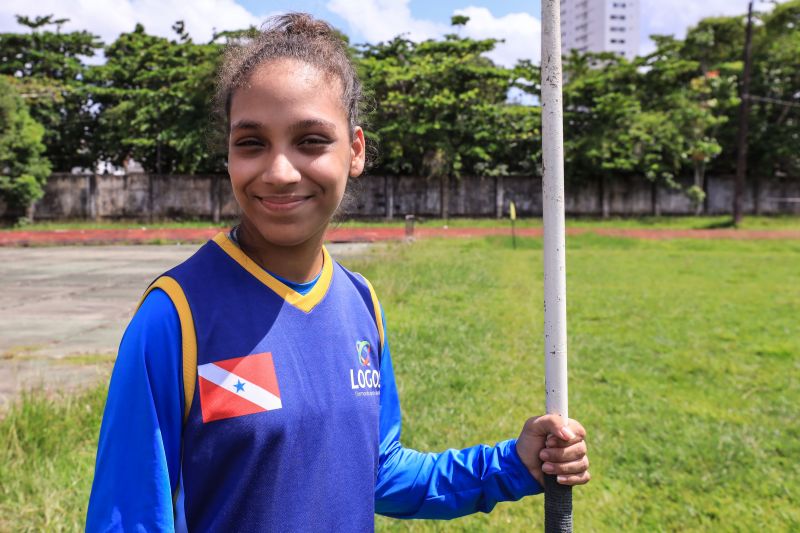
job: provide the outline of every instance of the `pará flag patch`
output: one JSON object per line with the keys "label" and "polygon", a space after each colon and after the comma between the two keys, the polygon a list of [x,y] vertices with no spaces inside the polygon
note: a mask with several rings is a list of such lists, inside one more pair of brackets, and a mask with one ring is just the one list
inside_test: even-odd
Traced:
{"label": "par\u00e1 flag patch", "polygon": [[277,378],[271,353],[267,352],[214,362],[198,366],[199,393],[203,423],[278,409],[282,408]]}

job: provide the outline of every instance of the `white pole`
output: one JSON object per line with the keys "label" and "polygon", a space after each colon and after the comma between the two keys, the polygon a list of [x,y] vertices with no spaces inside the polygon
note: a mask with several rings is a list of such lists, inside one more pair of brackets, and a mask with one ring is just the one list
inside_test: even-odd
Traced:
{"label": "white pole", "polygon": [[[566,424],[568,417],[566,287],[564,184],[563,126],[560,4],[560,0],[542,0],[542,32],[541,61],[543,169],[544,281],[544,322],[546,413],[560,415]],[[571,487],[559,484],[554,475],[545,475],[545,533],[572,533],[572,498]]]}
{"label": "white pole", "polygon": [[544,313],[546,410],[548,414],[559,414],[566,420],[568,416],[567,385],[566,265],[565,256],[564,171],[561,46],[560,31],[560,0],[542,0],[542,85],[543,198],[544,250]]}

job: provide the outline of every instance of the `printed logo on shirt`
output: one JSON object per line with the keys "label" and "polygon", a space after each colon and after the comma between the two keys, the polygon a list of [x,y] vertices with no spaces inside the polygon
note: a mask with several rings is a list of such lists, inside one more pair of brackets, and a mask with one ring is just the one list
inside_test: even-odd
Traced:
{"label": "printed logo on shirt", "polygon": [[356,342],[356,347],[358,355],[359,362],[364,366],[370,366],[370,361],[369,357],[371,352],[371,346],[369,342],[365,340]]}
{"label": "printed logo on shirt", "polygon": [[279,409],[282,407],[278,383],[273,361],[272,354],[267,352],[214,362],[198,366],[199,393],[203,423]]}
{"label": "printed logo on shirt", "polygon": [[355,392],[356,396],[371,396],[379,394],[380,384],[380,373],[376,368],[371,368],[372,352],[371,344],[365,340],[356,341],[356,351],[358,363],[358,367],[350,370],[350,381],[351,389]]}

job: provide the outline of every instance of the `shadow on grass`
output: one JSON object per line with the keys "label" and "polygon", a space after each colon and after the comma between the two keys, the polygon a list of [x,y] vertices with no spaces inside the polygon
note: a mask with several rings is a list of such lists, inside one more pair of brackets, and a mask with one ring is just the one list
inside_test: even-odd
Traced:
{"label": "shadow on grass", "polygon": [[725,219],[727,220],[715,221],[697,225],[697,229],[735,229],[736,225],[734,224],[733,219]]}

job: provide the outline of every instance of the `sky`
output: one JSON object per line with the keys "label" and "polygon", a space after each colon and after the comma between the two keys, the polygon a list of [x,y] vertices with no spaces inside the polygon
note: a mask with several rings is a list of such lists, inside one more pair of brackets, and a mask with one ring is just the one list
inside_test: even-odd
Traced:
{"label": "sky", "polygon": [[[468,15],[471,21],[461,31],[462,35],[475,38],[491,37],[505,39],[490,55],[492,59],[507,66],[513,65],[518,59],[526,58],[538,63],[540,55],[540,0],[274,0],[270,1],[248,0],[45,0],[4,0],[0,5],[0,33],[21,31],[13,15],[20,14],[31,16],[51,14],[70,19],[62,31],[86,29],[98,35],[107,43],[112,41],[122,32],[131,31],[137,22],[141,22],[149,33],[173,37],[171,26],[177,20],[184,20],[188,31],[197,43],[209,40],[214,31],[239,29],[259,24],[270,15],[288,11],[307,11],[330,22],[350,36],[352,42],[379,42],[403,33],[413,40],[439,37],[453,30],[449,21],[453,14]],[[744,14],[747,8],[747,0],[640,0],[642,4],[642,42],[640,53],[645,54],[654,48],[647,36],[653,34],[671,34],[681,38],[689,27],[708,16]],[[769,9],[768,3],[761,3],[760,9]]]}

